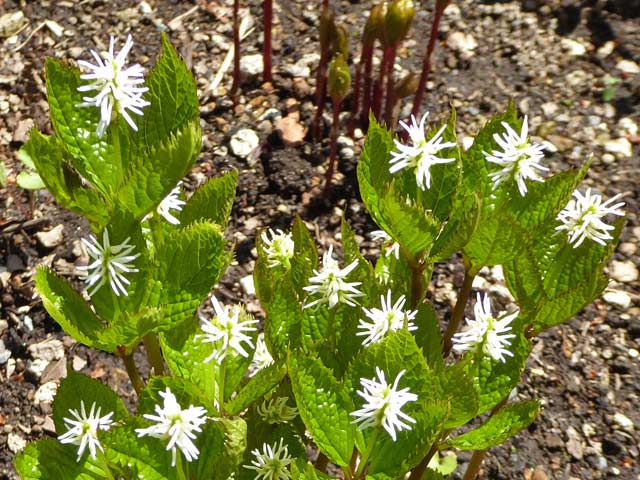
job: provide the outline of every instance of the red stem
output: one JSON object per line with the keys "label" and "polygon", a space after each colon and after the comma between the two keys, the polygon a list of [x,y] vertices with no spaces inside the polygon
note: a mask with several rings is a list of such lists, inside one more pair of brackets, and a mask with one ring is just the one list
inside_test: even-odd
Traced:
{"label": "red stem", "polygon": [[431,32],[425,55],[423,59],[423,65],[419,85],[415,95],[412,111],[412,114],[417,118],[419,114],[425,91],[431,65],[431,59],[437,40],[439,25],[444,11],[450,2],[450,0],[446,1],[437,1]]}
{"label": "red stem", "polygon": [[375,82],[373,90],[373,96],[372,107],[373,113],[376,119],[380,122],[381,118],[381,110],[382,104],[383,90],[385,83],[385,77],[389,60],[389,47],[385,47],[383,51],[383,57],[379,72],[379,79]]}
{"label": "red stem", "polygon": [[368,122],[371,106],[372,70],[373,44],[372,44],[370,49],[367,51],[368,55],[364,57],[364,79],[363,100],[363,104],[361,120],[362,125],[366,128],[368,127]]}
{"label": "red stem", "polygon": [[240,37],[239,0],[234,0],[233,11],[233,36],[234,54],[233,77],[233,81],[231,89],[231,95],[234,100],[234,104],[237,100],[237,94],[240,87]]}
{"label": "red stem", "polygon": [[352,110],[351,116],[350,118],[348,131],[350,136],[352,136],[355,129],[357,117],[359,112],[360,94],[362,79],[363,62],[367,54],[370,58],[373,46],[369,44],[363,44],[360,60],[357,66],[353,91]]}
{"label": "red stem", "polygon": [[389,58],[387,66],[387,86],[386,93],[385,116],[385,121],[388,128],[392,128],[393,107],[395,102],[394,87],[394,76],[393,74],[397,49],[397,45],[389,46]]}
{"label": "red stem", "polygon": [[272,31],[273,9],[273,0],[264,0],[263,5],[263,82],[272,82]]}
{"label": "red stem", "polygon": [[331,187],[332,178],[334,174],[337,154],[337,136],[339,124],[339,117],[342,101],[341,99],[334,98],[332,99],[333,107],[333,115],[330,139],[330,161],[329,166],[325,175],[325,180],[324,195],[326,196]]}
{"label": "red stem", "polygon": [[[320,127],[322,116],[324,109],[324,102],[326,94],[327,66],[329,59],[329,45],[321,45],[321,56],[316,76],[316,94],[315,98],[316,106],[316,113],[312,125],[313,139],[318,140],[320,136]],[[329,6],[329,0],[323,0],[321,14],[323,17],[327,13]]]}

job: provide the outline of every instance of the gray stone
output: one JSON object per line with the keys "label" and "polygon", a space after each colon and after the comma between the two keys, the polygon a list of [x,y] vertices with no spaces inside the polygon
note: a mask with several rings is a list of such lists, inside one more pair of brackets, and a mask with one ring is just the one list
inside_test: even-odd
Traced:
{"label": "gray stone", "polygon": [[253,54],[251,55],[242,56],[240,62],[240,70],[242,75],[246,77],[254,77],[262,73],[263,69],[263,58],[262,54]]}
{"label": "gray stone", "polygon": [[54,248],[62,243],[64,238],[63,232],[64,227],[61,223],[50,230],[46,231],[37,232],[35,235],[39,243],[44,247],[49,249]]}
{"label": "gray stone", "polygon": [[619,282],[626,283],[632,282],[637,280],[639,276],[638,268],[636,266],[632,261],[617,261],[613,260],[609,267],[610,276],[615,280]]}
{"label": "gray stone", "polygon": [[12,453],[16,454],[25,448],[27,444],[27,442],[23,437],[16,433],[8,433],[7,442],[7,446]]}
{"label": "gray stone", "polygon": [[230,148],[233,154],[241,158],[247,158],[254,153],[259,144],[259,138],[255,131],[245,128],[237,131],[230,139]]}
{"label": "gray stone", "polygon": [[603,296],[603,300],[608,304],[618,308],[622,310],[625,310],[630,307],[632,300],[629,294],[623,291],[615,290],[610,290],[605,292]]}

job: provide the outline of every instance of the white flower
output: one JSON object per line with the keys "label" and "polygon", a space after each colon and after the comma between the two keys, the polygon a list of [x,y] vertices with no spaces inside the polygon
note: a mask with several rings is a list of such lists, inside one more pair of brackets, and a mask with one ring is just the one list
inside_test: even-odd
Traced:
{"label": "white flower", "polygon": [[251,453],[255,456],[255,460],[251,460],[251,465],[245,465],[244,468],[256,471],[255,480],[288,480],[292,478],[290,473],[289,466],[293,460],[288,451],[288,447],[283,444],[282,437],[279,442],[272,445],[264,443],[262,452],[255,448]]}
{"label": "white flower", "polygon": [[502,137],[497,132],[493,137],[503,150],[494,150],[491,154],[483,152],[487,161],[503,166],[502,169],[489,175],[493,183],[494,190],[505,181],[515,180],[521,195],[525,196],[527,192],[526,180],[530,180],[542,182],[543,180],[537,171],[546,172],[548,168],[539,163],[544,157],[544,145],[531,143],[528,137],[528,120],[525,114],[520,135],[507,123],[501,122],[505,130]]}
{"label": "white flower", "polygon": [[374,240],[381,240],[386,244],[384,256],[394,255],[396,259],[399,259],[400,249],[400,244],[397,242],[393,242],[391,237],[383,230],[376,230],[371,232],[371,238]]}
{"label": "white flower", "polygon": [[416,181],[418,186],[423,190],[429,189],[431,185],[431,178],[430,169],[433,165],[447,163],[455,161],[455,158],[442,158],[437,155],[439,151],[449,148],[455,147],[457,143],[451,142],[443,142],[442,134],[446,128],[445,124],[438,130],[436,134],[427,141],[425,135],[425,122],[428,115],[428,111],[421,119],[418,125],[415,116],[411,116],[412,125],[408,125],[404,122],[400,121],[401,126],[408,132],[411,141],[411,145],[405,145],[398,140],[394,140],[397,149],[391,152],[392,157],[391,162],[390,173],[395,173],[405,168],[415,168]]}
{"label": "white flower", "polygon": [[88,288],[94,287],[89,293],[91,297],[104,285],[108,278],[110,286],[116,295],[128,295],[127,288],[131,282],[125,277],[126,273],[138,272],[138,269],[133,267],[132,263],[140,254],[131,255],[135,246],[128,243],[131,237],[126,238],[120,245],[111,245],[107,228],[103,230],[103,241],[101,245],[94,236],[90,235],[89,239],[82,238],[81,240],[86,247],[89,255],[94,262],[86,266],[81,266],[77,268],[86,273],[85,282]]}
{"label": "white flower", "polygon": [[142,66],[135,64],[125,68],[126,58],[133,46],[132,35],[128,35],[125,45],[116,56],[114,52],[115,39],[111,36],[109,50],[100,56],[94,49],[90,51],[96,62],[96,65],[80,60],[78,64],[92,71],[79,77],[84,80],[91,80],[91,83],[78,87],[78,91],[83,92],[95,91],[98,93],[93,97],[83,97],[84,102],[77,106],[83,107],[100,107],[100,119],[96,132],[98,137],[102,137],[111,121],[114,106],[132,128],[137,131],[137,127],[129,114],[128,110],[138,115],[143,115],[142,108],[150,104],[141,97],[149,88],[138,86],[144,83],[144,70]]}
{"label": "white flower", "polygon": [[264,333],[260,332],[258,335],[256,342],[256,346],[253,358],[249,370],[251,375],[257,373],[258,371],[271,365],[274,361],[267,347],[266,343],[264,339]]}
{"label": "white flower", "polygon": [[361,282],[346,282],[345,279],[349,273],[357,267],[358,263],[357,259],[343,269],[340,269],[339,264],[332,256],[334,246],[330,245],[329,249],[323,254],[323,264],[320,271],[314,270],[315,275],[308,280],[311,285],[304,287],[304,290],[313,294],[320,294],[321,298],[304,305],[304,308],[308,308],[318,304],[327,303],[330,309],[334,307],[339,303],[344,303],[351,306],[356,306],[356,299],[365,295],[354,287],[361,285]]}
{"label": "white flower", "polygon": [[588,188],[584,196],[577,190],[573,192],[573,197],[556,218],[564,224],[556,227],[556,230],[566,230],[569,236],[569,244],[573,243],[575,248],[582,244],[584,240],[588,238],[602,245],[613,238],[609,233],[614,227],[603,222],[602,219],[608,214],[620,216],[624,216],[624,212],[619,209],[625,205],[623,201],[614,205],[611,204],[620,198],[621,194],[615,196],[603,203],[601,195],[597,193],[591,194],[591,188]]}
{"label": "white flower", "polygon": [[170,210],[181,211],[186,202],[179,198],[181,191],[180,187],[183,183],[181,180],[173,190],[161,201],[156,210],[159,215],[160,215],[171,224],[176,225],[180,224],[180,221],[170,213]]}
{"label": "white flower", "polygon": [[169,440],[166,449],[172,451],[172,466],[175,466],[177,449],[181,450],[188,462],[198,458],[199,450],[193,442],[196,438],[195,432],[202,433],[201,426],[207,421],[207,410],[203,407],[190,405],[188,409],[183,410],[168,387],[165,392],[158,392],[163,399],[163,406],[155,405],[155,411],[158,415],[145,414],[144,418],[157,423],[147,428],[136,429],[137,437],[149,436],[162,439]]}
{"label": "white flower", "polygon": [[402,370],[397,376],[392,386],[388,385],[384,373],[380,368],[376,367],[378,380],[361,378],[360,380],[363,390],[356,393],[366,400],[362,409],[349,414],[357,418],[352,423],[359,424],[358,431],[373,426],[381,426],[388,432],[392,439],[396,442],[396,431],[410,430],[411,426],[404,422],[415,423],[414,419],[403,413],[401,409],[406,403],[418,400],[418,396],[410,392],[408,387],[397,391],[399,381],[407,370]]}
{"label": "white flower", "polygon": [[405,327],[405,321],[409,332],[418,329],[413,323],[418,311],[403,311],[406,299],[403,294],[392,307],[392,293],[389,288],[386,299],[381,294],[381,303],[382,309],[374,308],[370,310],[363,307],[363,310],[370,321],[360,320],[358,327],[361,331],[356,333],[357,336],[367,336],[363,342],[364,346],[380,341],[389,331],[396,331]]}
{"label": "white flower", "polygon": [[204,364],[214,359],[221,362],[225,359],[231,348],[244,357],[248,357],[249,353],[245,349],[242,344],[244,343],[252,349],[254,348],[252,338],[244,332],[253,332],[257,330],[253,325],[259,322],[253,319],[241,321],[240,319],[243,312],[241,307],[237,305],[233,306],[222,306],[213,295],[211,301],[216,314],[211,321],[202,318],[202,322],[201,328],[205,334],[196,335],[196,339],[202,339],[202,343],[216,343],[213,353],[204,360]]}
{"label": "white flower", "polygon": [[279,229],[275,230],[275,231],[270,228],[260,235],[264,245],[264,251],[267,256],[268,263],[267,264],[269,268],[276,268],[282,265],[288,267],[290,259],[294,256],[294,243],[291,233],[285,233]]}
{"label": "white flower", "polygon": [[298,411],[296,407],[291,407],[287,405],[288,397],[275,397],[268,400],[263,400],[260,406],[257,407],[256,411],[264,421],[270,424],[276,424],[289,422],[298,416]]}
{"label": "white flower", "polygon": [[95,402],[92,403],[89,415],[86,414],[85,405],[82,399],[80,413],[76,410],[70,408],[69,412],[76,420],[66,417],[62,419],[69,431],[57,437],[59,441],[64,444],[70,444],[79,445],[77,459],[79,461],[88,446],[91,457],[95,460],[97,449],[104,452],[104,450],[98,439],[97,434],[98,430],[108,431],[113,423],[111,419],[113,412],[101,417],[101,407],[97,406]]}
{"label": "white flower", "polygon": [[505,333],[511,331],[510,323],[518,316],[519,310],[497,319],[492,316],[490,300],[487,294],[482,298],[479,292],[477,295],[477,301],[474,307],[475,320],[467,318],[466,320],[468,327],[465,331],[461,332],[455,334],[452,340],[453,344],[453,349],[460,352],[465,352],[473,349],[478,345],[482,345],[482,351],[487,355],[491,356],[495,360],[499,360],[505,363],[505,356],[514,356],[506,347],[511,346],[511,339],[517,335]]}

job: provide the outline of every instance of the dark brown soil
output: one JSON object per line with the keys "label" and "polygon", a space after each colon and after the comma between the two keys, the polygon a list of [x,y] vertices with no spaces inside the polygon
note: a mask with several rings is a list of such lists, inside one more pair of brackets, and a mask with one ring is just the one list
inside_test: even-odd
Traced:
{"label": "dark brown soil", "polygon": [[[318,243],[325,246],[334,241],[343,212],[362,239],[368,256],[378,249],[367,234],[375,228],[359,200],[355,169],[362,138],[342,147],[337,182],[328,198],[321,198],[320,188],[328,152],[327,141],[286,146],[269,118],[261,118],[269,108],[282,115],[298,115],[302,126],[309,127],[315,108],[313,104],[315,62],[310,63],[311,76],[293,78],[286,68],[318,50],[317,14],[319,1],[276,0],[274,84],[261,85],[259,78],[246,78],[236,108],[226,93],[231,83],[228,73],[216,93],[208,88],[226,53],[231,38],[231,1],[148,1],[153,13],[142,15],[137,1],[0,1],[0,14],[22,10],[29,24],[14,37],[0,38],[0,160],[7,164],[10,185],[0,192],[0,337],[12,357],[0,367],[0,479],[16,479],[11,462],[16,439],[30,441],[52,433],[50,402],[35,403],[36,391],[48,380],[59,380],[60,364],[67,360],[86,373],[107,382],[132,404],[134,396],[120,360],[74,344],[45,312],[33,288],[34,267],[45,262],[76,281],[78,257],[74,244],[88,229],[82,220],[58,207],[46,192],[29,194],[15,186],[15,177],[22,168],[15,156],[33,120],[40,129],[50,133],[43,81],[43,65],[45,57],[87,58],[89,48],[104,47],[110,35],[134,34],[134,59],[147,66],[160,47],[158,29],[165,29],[194,72],[200,91],[204,149],[186,183],[191,191],[208,178],[235,168],[240,173],[237,195],[227,235],[237,246],[236,258],[217,290],[228,301],[243,301],[259,316],[261,311],[254,297],[241,287],[240,280],[253,272],[255,233],[268,226],[287,228],[297,213],[315,230]],[[615,260],[637,268],[640,233],[638,222],[639,170],[640,75],[620,61],[640,65],[640,6],[637,0],[553,0],[487,1],[461,0],[449,8],[444,18],[425,105],[433,121],[444,118],[453,106],[458,112],[460,140],[471,134],[512,99],[529,118],[533,133],[554,145],[548,159],[554,172],[581,162],[593,151],[594,160],[587,182],[608,196],[625,191],[628,219]],[[637,279],[620,279],[610,287],[628,294],[632,302],[624,310],[600,299],[567,324],[539,337],[517,396],[543,399],[545,409],[529,430],[488,453],[483,479],[640,479],[637,426],[640,422],[639,400],[640,300]],[[418,70],[428,36],[433,2],[415,2],[429,4],[416,15],[411,36],[399,53],[401,68]],[[27,371],[32,359],[28,347],[48,338],[62,339],[65,355],[38,378]],[[357,40],[369,2],[334,1],[338,21],[351,32],[351,52],[357,59]],[[450,299],[438,293],[461,283],[459,264],[439,266],[434,277],[434,299],[440,311],[448,312]],[[262,141],[251,161],[232,156],[228,141],[239,128],[252,128]],[[244,56],[260,52],[261,1],[244,1],[258,25],[241,46]],[[52,249],[41,246],[35,234],[64,224],[64,241]],[[66,30],[60,38],[45,26],[18,48],[44,19],[55,21]],[[472,36],[478,47],[465,53],[454,42],[459,32]],[[613,151],[611,141],[626,139],[633,153]],[[488,283],[499,284],[499,280],[486,275]],[[170,21],[188,12],[180,22]],[[618,80],[613,88],[607,77]],[[460,454],[460,464],[469,458]]]}

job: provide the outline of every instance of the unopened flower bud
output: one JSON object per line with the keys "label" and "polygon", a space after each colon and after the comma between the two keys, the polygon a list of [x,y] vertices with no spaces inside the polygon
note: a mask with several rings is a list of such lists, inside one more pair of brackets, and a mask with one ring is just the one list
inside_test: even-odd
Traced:
{"label": "unopened flower bud", "polygon": [[391,46],[396,45],[407,35],[415,12],[414,5],[412,0],[394,0],[389,4],[385,18],[384,27],[384,40],[385,46]]}
{"label": "unopened flower bud", "polygon": [[326,11],[321,14],[320,21],[320,44],[322,49],[326,48],[328,49],[332,39],[335,35],[336,26],[335,25],[335,16],[333,11]]}
{"label": "unopened flower bud", "polygon": [[328,82],[328,90],[331,97],[337,101],[341,101],[347,94],[351,85],[351,77],[349,67],[342,54],[337,54],[331,62],[329,69]]}
{"label": "unopened flower bud", "polygon": [[364,28],[362,39],[363,45],[372,45],[377,38],[382,41],[384,24],[384,20],[386,13],[386,1],[373,6]]}
{"label": "unopened flower bud", "polygon": [[336,26],[334,29],[334,34],[331,40],[331,52],[333,56],[338,55],[342,55],[346,60],[349,56],[348,41],[348,33],[346,29],[342,26]]}
{"label": "unopened flower bud", "polygon": [[409,72],[407,75],[397,82],[394,89],[395,91],[395,98],[404,98],[414,94],[417,90],[419,85],[419,76],[412,72]]}

